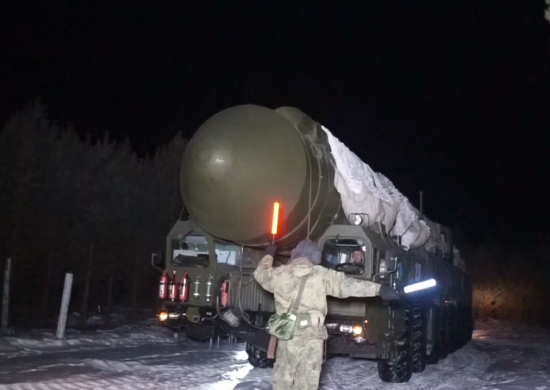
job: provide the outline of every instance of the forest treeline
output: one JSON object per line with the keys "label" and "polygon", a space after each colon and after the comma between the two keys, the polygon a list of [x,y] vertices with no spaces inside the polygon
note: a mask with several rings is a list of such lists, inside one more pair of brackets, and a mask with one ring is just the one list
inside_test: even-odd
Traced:
{"label": "forest treeline", "polygon": [[55,320],[59,306],[65,272],[72,272],[74,277],[71,311],[80,312],[108,311],[115,305],[130,307],[154,307],[159,273],[150,266],[151,252],[161,253],[164,243],[164,238],[182,209],[178,180],[181,157],[187,142],[179,133],[165,146],[158,149],[154,155],[138,159],[127,140],[115,143],[107,134],[100,140],[84,139],[70,126],[60,126],[48,118],[45,108],[38,100],[12,116],[0,133],[0,262],[4,264],[6,258],[12,258],[10,321],[13,326],[44,324]]}
{"label": "forest treeline", "polygon": [[472,280],[474,289],[473,300],[474,311],[477,318],[489,318],[502,319],[550,328],[550,255],[545,241],[526,247],[521,247],[512,242],[507,245],[496,242],[487,242],[464,252],[467,265],[467,270]]}
{"label": "forest treeline", "polygon": [[[168,144],[158,149],[154,155],[138,158],[127,140],[115,143],[107,134],[100,140],[84,139],[70,126],[60,126],[48,118],[45,106],[36,101],[12,116],[0,132],[0,261],[2,273],[6,258],[12,258],[10,322],[14,326],[32,326],[53,324],[57,318],[65,272],[72,272],[74,276],[71,305],[71,312],[91,314],[99,309],[107,313],[115,306],[139,308],[154,308],[159,274],[150,264],[152,252],[162,253],[166,235],[183,210],[179,188],[179,171],[181,158],[187,142],[179,133]],[[474,306],[477,317],[493,317],[550,326],[550,259],[545,244],[523,249],[485,243],[462,251],[474,286]]]}

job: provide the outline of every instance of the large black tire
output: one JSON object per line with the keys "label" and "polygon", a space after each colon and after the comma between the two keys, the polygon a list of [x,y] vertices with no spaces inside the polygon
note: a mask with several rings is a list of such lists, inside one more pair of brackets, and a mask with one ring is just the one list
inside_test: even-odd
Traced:
{"label": "large black tire", "polygon": [[439,346],[439,342],[441,335],[439,321],[439,311],[435,305],[431,305],[427,311],[426,319],[427,323],[426,360],[426,364],[436,364],[440,361]]}
{"label": "large black tire", "polygon": [[425,311],[421,305],[416,303],[411,306],[411,318],[412,332],[411,337],[412,359],[412,372],[415,373],[423,372],[425,370],[426,362],[426,320]]}
{"label": "large black tire", "polygon": [[468,342],[466,339],[466,325],[467,327],[466,320],[467,322],[466,315],[466,310],[460,306],[456,308],[457,317],[456,326],[457,332],[456,330],[457,349],[462,348]]}
{"label": "large black tire", "polygon": [[475,323],[473,310],[471,307],[467,307],[465,310],[466,323],[465,332],[465,344],[466,344],[472,340],[473,331],[474,327],[474,321]]}
{"label": "large black tire", "polygon": [[448,333],[447,308],[443,307],[438,310],[438,325],[439,323],[437,346],[439,357],[440,359],[444,359],[448,356],[449,352]]}
{"label": "large black tire", "polygon": [[275,359],[267,359],[267,353],[254,346],[250,344],[246,343],[246,351],[248,355],[248,360],[250,364],[254,367],[259,368],[269,368],[273,366]]}
{"label": "large black tire", "polygon": [[448,308],[447,323],[448,321],[448,344],[450,353],[455,352],[459,347],[459,339],[457,321],[457,309],[454,305],[450,305]]}
{"label": "large black tire", "polygon": [[399,383],[408,382],[412,375],[413,370],[412,363],[412,353],[411,332],[412,328],[411,323],[411,313],[409,309],[405,309],[405,330],[399,339],[391,341],[390,345],[389,358],[378,360],[378,372],[380,379],[384,382]]}

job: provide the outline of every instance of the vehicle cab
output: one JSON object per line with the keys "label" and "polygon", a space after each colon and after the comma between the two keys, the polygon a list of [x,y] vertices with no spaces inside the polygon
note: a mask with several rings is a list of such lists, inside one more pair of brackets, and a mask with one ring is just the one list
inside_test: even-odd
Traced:
{"label": "vehicle cab", "polygon": [[[391,240],[387,240],[378,233],[362,226],[344,225],[332,225],[318,241],[322,250],[322,266],[343,273],[348,277],[392,285],[397,283],[400,256],[403,251]],[[331,337],[329,346],[332,354],[343,353],[358,357],[375,358],[376,354],[375,342],[382,337],[387,328],[388,315],[389,311],[379,297],[359,298],[354,297],[343,299],[327,297],[328,309],[328,315],[325,322],[329,334],[337,337]]]}
{"label": "vehicle cab", "polygon": [[206,338],[213,337],[216,333],[215,320],[218,315],[219,308],[228,304],[228,275],[232,272],[238,270],[241,265],[243,252],[241,246],[216,239],[199,228],[190,220],[177,222],[173,227],[168,235],[166,242],[165,269],[156,267],[162,274],[160,278],[158,295],[159,305],[158,315],[160,322],[174,329],[186,328],[187,333],[198,338]]}

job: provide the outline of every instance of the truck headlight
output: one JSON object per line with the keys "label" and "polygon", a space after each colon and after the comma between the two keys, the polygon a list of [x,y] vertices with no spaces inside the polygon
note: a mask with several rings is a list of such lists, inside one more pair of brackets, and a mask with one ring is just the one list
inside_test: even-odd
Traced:
{"label": "truck headlight", "polygon": [[162,322],[167,320],[169,315],[167,311],[161,311],[159,314],[159,320],[162,321]]}
{"label": "truck headlight", "polygon": [[355,325],[352,330],[353,334],[357,336],[361,335],[363,332],[363,327],[360,325]]}
{"label": "truck headlight", "polygon": [[345,333],[352,333],[353,331],[353,326],[351,325],[340,325],[340,329],[339,327],[340,332]]}

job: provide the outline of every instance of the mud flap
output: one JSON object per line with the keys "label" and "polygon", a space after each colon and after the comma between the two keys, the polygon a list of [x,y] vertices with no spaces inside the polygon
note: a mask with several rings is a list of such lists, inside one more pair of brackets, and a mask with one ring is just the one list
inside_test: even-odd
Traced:
{"label": "mud flap", "polygon": [[269,346],[271,335],[266,332],[257,332],[245,330],[241,331],[233,331],[233,329],[230,333],[237,338],[246,342],[247,344],[252,345],[261,350],[267,353]]}

